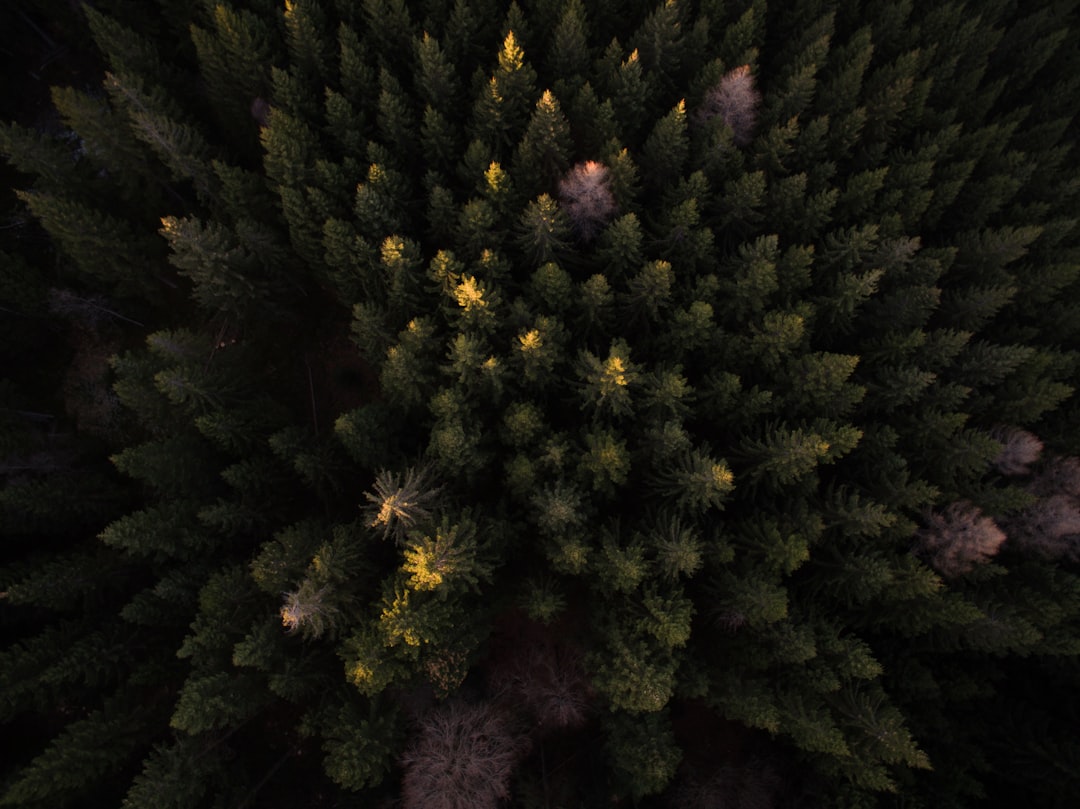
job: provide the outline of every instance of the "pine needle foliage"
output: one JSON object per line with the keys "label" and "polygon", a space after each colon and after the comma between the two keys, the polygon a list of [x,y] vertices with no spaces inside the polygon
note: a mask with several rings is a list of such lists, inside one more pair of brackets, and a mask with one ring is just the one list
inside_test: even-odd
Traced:
{"label": "pine needle foliage", "polygon": [[862,4],[603,0],[303,0],[141,4],[114,0],[5,13],[13,88],[0,141],[15,192],[0,203],[0,601],[4,601],[0,715],[14,747],[0,774],[3,805],[268,806],[707,805],[964,806],[1075,794],[1075,766],[1048,748],[1075,735],[1080,641],[1080,433],[1075,389],[1080,357],[1077,4],[913,0]]}
{"label": "pine needle foliage", "polygon": [[365,493],[365,497],[371,505],[367,512],[369,526],[381,531],[384,537],[391,537],[400,542],[409,531],[419,526],[431,516],[430,508],[438,496],[438,487],[433,487],[429,480],[430,473],[424,468],[418,469],[410,467],[402,476],[385,470],[376,476],[372,492]]}

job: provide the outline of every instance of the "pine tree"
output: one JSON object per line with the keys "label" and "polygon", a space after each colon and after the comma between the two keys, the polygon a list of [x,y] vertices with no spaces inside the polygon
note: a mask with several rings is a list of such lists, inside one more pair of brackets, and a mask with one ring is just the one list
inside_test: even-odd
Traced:
{"label": "pine tree", "polygon": [[324,741],[323,748],[326,755],[324,767],[331,779],[347,789],[354,791],[380,783],[391,767],[394,756],[399,744],[400,730],[393,714],[376,715],[373,710],[367,717],[354,702],[342,706],[322,731]]}
{"label": "pine tree", "polygon": [[635,140],[641,128],[644,115],[644,103],[647,93],[638,51],[634,49],[623,59],[624,51],[617,38],[612,40],[604,52],[601,63],[601,89],[611,101],[620,136],[627,140]]}
{"label": "pine tree", "polygon": [[122,701],[114,699],[104,707],[69,725],[48,747],[20,772],[18,777],[5,791],[1,800],[5,805],[20,806],[41,803],[66,802],[93,789],[102,777],[109,775],[128,763],[146,740],[146,719],[153,709],[140,706],[125,706]]}
{"label": "pine tree", "polygon": [[199,805],[209,791],[219,792],[230,789],[223,762],[213,756],[206,755],[208,742],[200,737],[182,736],[171,744],[161,743],[156,745],[145,761],[141,773],[136,776],[124,799],[124,805],[137,809],[148,809],[155,806],[164,806],[186,809]]}
{"label": "pine tree", "polygon": [[519,144],[515,158],[513,173],[520,188],[529,192],[548,188],[554,178],[562,174],[567,169],[567,157],[569,150],[569,125],[562,113],[559,102],[550,90],[545,90],[537,104],[525,132]]}
{"label": "pine tree", "polygon": [[5,123],[0,129],[0,151],[8,162],[21,172],[36,176],[40,191],[58,192],[69,186],[72,180],[80,175],[79,165],[73,161],[71,149],[57,138],[48,137],[14,123]]}
{"label": "pine tree", "polygon": [[661,792],[673,777],[681,759],[681,752],[677,746],[670,725],[670,720],[662,713],[635,717],[622,713],[616,713],[608,721],[606,749],[613,766],[627,792],[636,800],[645,796]]}
{"label": "pine tree", "polygon": [[249,149],[256,142],[257,130],[252,124],[258,100],[269,98],[271,85],[268,67],[278,52],[276,37],[272,28],[251,11],[218,5],[213,8],[212,27],[191,26],[191,37],[207,88],[225,128],[233,134],[234,142]]}
{"label": "pine tree", "polygon": [[663,188],[673,185],[682,175],[689,151],[689,145],[687,131],[687,118],[685,100],[680,100],[673,109],[656,123],[645,142],[642,151],[643,162],[647,177],[654,188]]}
{"label": "pine tree", "polygon": [[[32,744],[4,772],[9,805],[125,802],[132,806],[285,805],[299,782],[321,803],[483,804],[792,802],[767,773],[781,770],[824,805],[970,805],[980,794],[1054,804],[1053,788],[1072,776],[1068,740],[1075,707],[1077,504],[1075,132],[1080,97],[1071,5],[933,3],[623,3],[364,0],[168,4],[111,2],[78,18],[62,9],[11,11],[20,56],[76,87],[52,92],[55,118],[12,97],[0,144],[24,191],[7,206],[0,287],[7,375],[0,392],[0,530],[9,542],[0,572],[9,644],[0,654],[0,718]],[[85,31],[108,69],[103,85],[78,38]],[[704,744],[716,729],[758,764]]]}
{"label": "pine tree", "polygon": [[556,77],[555,91],[559,95],[564,95],[564,89],[568,91],[571,97],[585,82],[590,70],[590,56],[588,38],[588,22],[585,8],[579,0],[572,0],[566,3],[552,36],[551,48],[548,58],[548,66],[550,73]]}
{"label": "pine tree", "polygon": [[128,198],[143,194],[143,200],[153,199],[153,193],[145,187],[145,179],[153,177],[154,173],[144,147],[139,144],[107,99],[78,91],[73,88],[54,88],[51,95],[53,105],[61,115],[67,127],[78,134],[85,154],[105,171],[109,180],[118,184]]}
{"label": "pine tree", "polygon": [[525,60],[525,54],[516,39],[513,31],[508,31],[498,57],[498,68],[477,100],[474,111],[474,130],[498,155],[504,155],[517,142],[528,117],[535,95],[536,72]]}
{"label": "pine tree", "polygon": [[675,658],[652,637],[636,631],[611,630],[618,633],[604,639],[604,644],[585,660],[592,684],[614,710],[638,714],[656,714],[662,711],[674,694],[677,665]]}
{"label": "pine tree", "polygon": [[274,268],[263,262],[267,258],[273,261],[273,255],[262,260],[242,243],[241,239],[215,223],[205,226],[197,219],[180,220],[175,217],[165,217],[162,221],[161,233],[168,241],[172,250],[169,261],[194,283],[193,298],[207,310],[239,315],[265,301],[271,287]]}
{"label": "pine tree", "polygon": [[370,526],[383,530],[384,536],[392,536],[399,541],[403,540],[407,533],[427,520],[430,514],[427,505],[433,502],[438,492],[438,488],[432,488],[428,480],[428,470],[409,469],[403,478],[389,472],[382,472],[375,480],[374,494],[365,493],[367,500],[377,507],[370,512]]}
{"label": "pine tree", "polygon": [[568,248],[571,229],[569,217],[547,193],[541,195],[528,205],[519,220],[518,233],[518,242],[521,247],[537,266],[556,259]]}
{"label": "pine tree", "polygon": [[[78,546],[70,552],[41,560],[39,564],[29,564],[5,570],[5,597],[9,604],[30,604],[56,611],[66,611],[81,605],[88,606],[99,603],[110,590],[116,589],[130,575],[130,570],[123,560],[112,554],[103,552],[95,546]],[[110,580],[117,583],[109,585]]]}
{"label": "pine tree", "polygon": [[71,199],[35,191],[17,193],[65,252],[75,259],[77,267],[91,279],[109,284],[113,288],[127,293],[153,286],[150,281],[156,274],[156,261],[160,256],[160,247],[144,235],[139,236],[130,223]]}
{"label": "pine tree", "polygon": [[680,510],[692,513],[705,511],[711,508],[723,509],[723,503],[735,486],[733,474],[723,461],[718,462],[700,450],[694,450],[657,471],[654,488],[666,501],[673,501]]}
{"label": "pine tree", "polygon": [[146,86],[138,76],[119,74],[106,74],[105,86],[117,107],[128,113],[134,135],[153,150],[170,171],[174,180],[191,182],[200,200],[205,203],[213,199],[217,191],[216,179],[212,171],[211,160],[216,156],[199,128],[184,122],[182,110],[160,88]]}

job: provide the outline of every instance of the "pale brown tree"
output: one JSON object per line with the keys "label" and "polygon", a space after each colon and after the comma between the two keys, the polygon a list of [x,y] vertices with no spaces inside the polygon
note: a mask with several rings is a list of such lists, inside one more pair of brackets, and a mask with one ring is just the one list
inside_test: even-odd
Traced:
{"label": "pale brown tree", "polygon": [[1050,559],[1080,560],[1080,459],[1073,457],[1057,457],[1043,465],[1029,487],[1029,491],[1038,497],[1037,501],[1006,524],[1011,544],[1020,550]]}
{"label": "pale brown tree", "polygon": [[970,572],[979,564],[985,563],[997,553],[1007,536],[990,517],[984,516],[979,508],[969,501],[957,501],[948,506],[943,513],[931,514],[927,526],[916,533],[917,545],[933,567],[944,576],[953,577]]}
{"label": "pale brown tree", "polygon": [[542,640],[538,642],[523,643],[516,647],[513,654],[505,656],[491,671],[491,689],[509,702],[526,710],[535,726],[541,732],[566,728],[580,727],[588,718],[589,705],[592,694],[584,669],[580,654],[569,646]]}
{"label": "pale brown tree", "polygon": [[591,160],[577,164],[560,180],[558,194],[560,204],[578,235],[585,241],[590,241],[616,213],[617,207],[611,188],[608,168],[599,162]]}
{"label": "pale brown tree", "polygon": [[992,437],[1001,442],[1003,446],[993,463],[1002,474],[1009,476],[1020,476],[1029,474],[1031,465],[1038,461],[1044,448],[1041,440],[1031,432],[1017,428],[1003,428],[992,433]]}
{"label": "pale brown tree", "polygon": [[434,709],[421,720],[419,730],[401,759],[404,768],[402,799],[405,809],[493,809],[510,796],[510,780],[516,766],[529,749],[528,737],[519,732],[511,716],[494,703],[468,703],[453,699]]}
{"label": "pale brown tree", "polygon": [[719,117],[732,131],[733,142],[738,146],[746,146],[752,139],[757,122],[758,108],[761,102],[761,95],[756,87],[755,80],[748,64],[733,69],[724,75],[720,80],[705,96],[699,111],[699,120],[706,121]]}

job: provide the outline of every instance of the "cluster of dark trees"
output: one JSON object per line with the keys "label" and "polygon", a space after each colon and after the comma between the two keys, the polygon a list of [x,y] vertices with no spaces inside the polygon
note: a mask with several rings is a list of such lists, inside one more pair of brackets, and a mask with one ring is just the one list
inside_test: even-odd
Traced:
{"label": "cluster of dark trees", "polygon": [[5,29],[57,45],[52,59],[82,59],[72,81],[52,87],[49,111],[12,109],[0,132],[8,182],[0,227],[0,720],[6,729],[0,807],[270,807],[846,807],[1072,806],[1080,786],[1080,400],[1073,392],[1080,365],[1080,19],[1077,0],[253,0],[56,0],[10,5]]}

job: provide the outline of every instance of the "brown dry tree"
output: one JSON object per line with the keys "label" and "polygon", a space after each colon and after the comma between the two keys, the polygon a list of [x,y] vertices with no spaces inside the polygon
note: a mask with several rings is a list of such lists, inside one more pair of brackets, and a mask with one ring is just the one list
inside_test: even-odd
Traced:
{"label": "brown dry tree", "polygon": [[559,181],[558,195],[560,204],[578,235],[585,241],[590,241],[616,213],[617,205],[610,186],[609,169],[601,163],[592,160],[577,164]]}
{"label": "brown dry tree", "polygon": [[979,508],[969,501],[958,501],[953,503],[942,513],[930,515],[927,526],[915,534],[918,546],[934,568],[944,576],[951,577],[970,572],[978,565],[986,562],[997,553],[1007,536],[990,517],[984,516]]}
{"label": "brown dry tree", "polygon": [[716,85],[708,91],[703,100],[698,115],[700,121],[704,122],[718,117],[731,129],[733,142],[738,146],[746,146],[752,139],[757,122],[758,108],[761,102],[761,95],[757,88],[748,64],[733,69],[724,75]]}
{"label": "brown dry tree", "polygon": [[493,809],[510,796],[510,780],[516,766],[529,749],[528,737],[519,732],[511,716],[494,703],[468,703],[453,699],[434,709],[421,720],[418,732],[401,759],[404,770],[402,798],[405,809]]}
{"label": "brown dry tree", "polygon": [[1038,461],[1044,447],[1043,442],[1031,432],[1017,428],[1003,428],[993,432],[991,436],[1002,443],[1002,449],[992,462],[1002,474],[1009,476],[1021,476],[1029,474],[1031,465]]}

